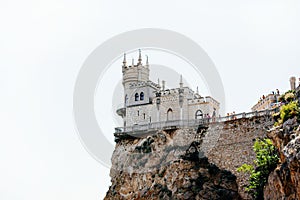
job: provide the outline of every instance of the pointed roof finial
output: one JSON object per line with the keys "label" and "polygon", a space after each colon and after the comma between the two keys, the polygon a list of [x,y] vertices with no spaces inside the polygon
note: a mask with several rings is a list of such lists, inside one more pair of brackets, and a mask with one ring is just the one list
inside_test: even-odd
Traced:
{"label": "pointed roof finial", "polygon": [[182,75],[180,75],[180,88],[184,87],[183,86]]}
{"label": "pointed roof finial", "polygon": [[146,56],[146,65],[148,66],[149,65],[148,56],[147,54]]}
{"label": "pointed roof finial", "polygon": [[132,67],[134,67],[134,58],[132,58]]}
{"label": "pointed roof finial", "polygon": [[126,53],[124,53],[123,64],[123,66],[126,66]]}
{"label": "pointed roof finial", "polygon": [[139,49],[139,53],[138,64],[141,64],[142,60],[141,51],[141,49]]}
{"label": "pointed roof finial", "polygon": [[197,85],[196,93],[199,94],[198,86]]}

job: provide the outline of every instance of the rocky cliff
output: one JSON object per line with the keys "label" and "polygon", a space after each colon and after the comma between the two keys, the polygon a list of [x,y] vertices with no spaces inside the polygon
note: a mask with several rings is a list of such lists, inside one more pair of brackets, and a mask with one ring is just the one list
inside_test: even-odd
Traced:
{"label": "rocky cliff", "polygon": [[274,144],[278,148],[280,155],[280,162],[276,169],[270,174],[268,178],[268,182],[264,189],[264,198],[268,200],[280,199],[289,200],[295,200],[300,199],[300,134],[299,125],[296,118],[290,119],[283,124],[282,126],[275,128],[268,133],[268,137],[272,139]]}
{"label": "rocky cliff", "polygon": [[245,163],[251,163],[255,157],[252,147],[255,138],[260,137],[265,137],[268,129],[273,125],[272,119],[269,117],[255,117],[210,124],[209,127],[200,127],[197,129],[179,129],[164,131],[158,131],[153,134],[138,138],[130,137],[117,140],[115,150],[112,157],[112,166],[110,174],[112,183],[106,196],[105,199],[248,199],[249,197],[242,189],[244,184],[247,183],[247,177],[243,174],[236,171],[237,167]]}
{"label": "rocky cliff", "polygon": [[209,162],[200,149],[201,143],[204,142],[200,139],[193,140],[195,135],[194,130],[184,129],[165,132],[161,131],[154,135],[143,138],[131,140],[121,140],[117,145],[112,160],[113,167],[111,170],[112,184],[105,199],[208,199],[240,199],[238,192],[238,186],[236,182],[236,176],[229,171],[220,169],[215,165]]}

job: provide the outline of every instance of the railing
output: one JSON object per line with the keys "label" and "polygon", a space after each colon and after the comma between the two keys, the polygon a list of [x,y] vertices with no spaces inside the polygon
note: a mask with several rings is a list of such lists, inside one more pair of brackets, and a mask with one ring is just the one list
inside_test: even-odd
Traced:
{"label": "railing", "polygon": [[205,124],[209,123],[209,119],[207,117],[206,119],[188,120],[174,120],[161,122],[157,122],[145,124],[136,125],[132,126],[120,127],[115,128],[116,133],[127,132],[131,132],[147,130],[156,130],[163,129],[182,128],[198,126],[200,124]]}
{"label": "railing", "polygon": [[246,113],[245,112],[237,114],[226,116],[218,118],[217,119],[218,122],[223,122],[225,121],[238,119],[245,118],[249,118],[257,116],[269,116],[279,111],[279,107],[275,107],[277,108],[270,109],[259,111],[250,112]]}
{"label": "railing", "polygon": [[248,118],[262,116],[269,116],[279,111],[279,107],[270,110],[254,111],[256,112],[241,113],[223,117],[211,118],[196,119],[190,120],[176,120],[160,122],[156,122],[131,126],[119,127],[115,128],[115,133],[133,132],[150,130],[155,130],[179,128],[197,127],[202,124],[205,125],[216,122],[223,122],[227,121],[240,119],[244,118]]}

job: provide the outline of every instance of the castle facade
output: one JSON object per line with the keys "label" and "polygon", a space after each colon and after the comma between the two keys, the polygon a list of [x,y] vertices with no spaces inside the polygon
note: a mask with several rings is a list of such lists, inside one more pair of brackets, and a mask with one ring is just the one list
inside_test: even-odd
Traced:
{"label": "castle facade", "polygon": [[198,92],[198,88],[196,92],[183,84],[182,78],[180,76],[179,87],[170,89],[165,88],[165,81],[162,81],[162,86],[159,82],[155,83],[149,80],[150,67],[147,56],[145,65],[142,62],[141,50],[139,50],[138,62],[128,65],[126,59],[126,55],[125,53],[122,67],[124,94],[124,107],[117,110],[117,114],[123,117],[124,127],[129,126],[148,124],[148,123],[182,120],[190,121],[205,118],[214,118],[219,116],[219,102],[210,96],[202,97]]}

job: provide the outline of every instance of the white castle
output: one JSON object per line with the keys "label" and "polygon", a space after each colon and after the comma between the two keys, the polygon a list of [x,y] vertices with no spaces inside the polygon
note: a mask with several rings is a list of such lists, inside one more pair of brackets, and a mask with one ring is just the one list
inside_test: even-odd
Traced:
{"label": "white castle", "polygon": [[124,107],[117,110],[117,114],[123,117],[124,127],[128,127],[136,125],[141,125],[158,122],[181,120],[185,120],[186,121],[205,118],[214,118],[219,116],[219,102],[210,96],[202,97],[198,92],[198,87],[196,92],[189,88],[190,87],[183,86],[182,76],[180,76],[179,88],[167,89],[165,87],[165,81],[162,81],[162,85],[160,85],[159,80],[157,84],[149,80],[150,67],[147,56],[145,66],[142,62],[141,50],[139,50],[138,62],[135,64],[127,65],[126,54],[124,54],[123,67],[122,65],[124,96]]}

